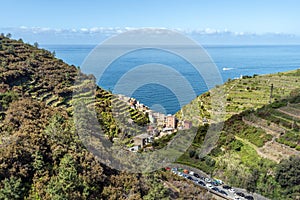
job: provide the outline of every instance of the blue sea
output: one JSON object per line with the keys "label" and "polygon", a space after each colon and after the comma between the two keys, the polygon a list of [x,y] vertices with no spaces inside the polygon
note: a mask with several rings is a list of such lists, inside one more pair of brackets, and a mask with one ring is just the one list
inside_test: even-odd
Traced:
{"label": "blue sea", "polygon": [[[281,72],[300,68],[300,46],[296,45],[284,46],[271,46],[205,46],[203,47],[217,67],[222,78],[222,82],[245,75],[266,74]],[[209,89],[202,78],[190,68],[186,62],[178,58],[160,51],[155,51],[150,49],[133,54],[129,54],[125,56],[113,63],[114,67],[110,70],[106,70],[104,74],[99,81],[98,85],[103,88],[114,92],[115,86],[118,80],[123,76],[125,68],[128,71],[131,67],[146,64],[151,62],[162,63],[165,65],[175,66],[175,70],[184,68],[183,73],[184,76],[192,86],[197,96]],[[134,97],[144,104],[155,110],[169,114],[173,114],[177,112],[183,104],[179,103],[177,94],[164,85],[156,84],[155,83],[139,86],[130,96]],[[41,47],[55,52],[57,57],[63,60],[67,63],[77,66],[82,66],[82,63],[95,47],[95,45],[45,45]],[[81,69],[86,73],[93,73],[89,70]],[[187,104],[191,99],[187,98],[184,104]],[[125,96],[129,94],[124,91]],[[117,92],[122,93],[122,90]]]}

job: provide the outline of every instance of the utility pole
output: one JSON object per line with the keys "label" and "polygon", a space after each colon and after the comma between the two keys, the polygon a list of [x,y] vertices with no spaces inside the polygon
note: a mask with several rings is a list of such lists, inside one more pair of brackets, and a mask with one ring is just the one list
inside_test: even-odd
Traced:
{"label": "utility pole", "polygon": [[269,103],[272,103],[273,94],[273,90],[274,88],[273,84],[271,84],[270,91],[270,98]]}

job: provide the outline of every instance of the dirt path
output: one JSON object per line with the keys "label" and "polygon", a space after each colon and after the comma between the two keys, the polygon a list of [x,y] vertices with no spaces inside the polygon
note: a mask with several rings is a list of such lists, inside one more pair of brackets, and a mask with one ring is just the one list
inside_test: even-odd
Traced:
{"label": "dirt path", "polygon": [[299,115],[296,115],[286,111],[280,108],[277,109],[277,110],[282,113],[288,115],[292,117],[294,117],[298,119],[300,119],[300,113],[299,111]]}

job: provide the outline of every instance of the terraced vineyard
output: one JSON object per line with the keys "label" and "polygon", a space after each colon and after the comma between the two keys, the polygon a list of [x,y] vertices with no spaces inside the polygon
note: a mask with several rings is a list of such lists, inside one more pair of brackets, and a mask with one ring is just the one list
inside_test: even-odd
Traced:
{"label": "terraced vineyard", "polygon": [[[54,57],[52,53],[43,49],[39,49],[28,44],[24,44],[21,40],[11,40],[2,36],[1,40],[0,59],[1,63],[0,72],[0,83],[1,81],[0,89],[5,97],[10,95],[12,90],[17,98],[29,97],[39,101],[43,102],[48,106],[67,109],[69,115],[73,115],[73,109],[72,105],[75,100],[81,98],[88,107],[94,106],[98,112],[98,118],[110,139],[117,137],[120,132],[130,132],[126,127],[119,127],[115,120],[112,112],[112,108],[121,111],[121,113],[125,110],[129,111],[133,122],[142,125],[148,122],[147,117],[141,112],[131,108],[124,102],[115,97],[109,92],[97,87],[95,88],[94,82],[95,78],[90,75],[88,76],[81,73],[79,69],[74,66],[69,66],[61,60]],[[5,105],[0,108],[0,113],[4,118]],[[80,75],[83,81],[78,83],[74,80]],[[81,89],[80,93],[74,96],[72,92]]]}
{"label": "terraced vineyard", "polygon": [[[261,107],[270,103],[270,100],[273,102],[290,96],[290,93],[294,90],[300,87],[299,79],[300,73],[300,69],[293,71],[267,75],[261,75],[259,76],[255,75],[251,77],[249,76],[244,76],[243,78],[232,80],[227,81],[224,85],[218,86],[210,91],[212,92],[219,90],[223,91],[226,97],[224,99],[226,106],[226,119],[230,118],[232,115],[237,114],[249,109],[256,109]],[[190,113],[188,112],[195,109],[192,108],[197,108],[201,114],[199,120],[201,124],[203,117],[210,119],[213,111],[211,97],[210,92],[207,92],[199,96],[189,104],[183,107],[182,110],[185,113]],[[271,88],[272,83],[273,85],[272,99],[270,99]],[[178,118],[180,118],[180,113],[181,112],[177,113]],[[220,97],[220,101],[222,100]],[[192,120],[192,116],[190,120]]]}
{"label": "terraced vineyard", "polygon": [[[198,97],[182,109],[183,113],[193,110],[199,109],[200,116],[198,119],[200,127],[192,145],[185,154],[180,157],[177,161],[179,163],[196,167],[210,174],[214,177],[225,181],[235,186],[245,188],[251,188],[257,192],[267,196],[273,199],[295,199],[293,198],[279,197],[283,190],[280,187],[275,175],[276,167],[287,159],[300,156],[299,146],[300,142],[300,133],[299,129],[300,125],[300,86],[299,81],[300,73],[300,69],[293,71],[268,75],[248,77],[229,81]],[[217,91],[224,90],[226,98],[226,115],[223,130],[220,132],[219,139],[213,150],[207,155],[203,157],[198,156],[202,146],[208,127],[204,123],[204,118],[208,119],[209,124],[217,123],[212,118],[217,109],[212,106],[213,97],[212,93]],[[196,115],[185,115],[186,118],[194,119]],[[273,91],[271,96],[271,85],[273,85]],[[180,118],[180,112],[176,115]]]}
{"label": "terraced vineyard", "polygon": [[299,105],[298,103],[294,104],[288,103],[287,105],[276,109],[273,109],[269,110],[263,109],[257,113],[258,116],[266,120],[270,123],[274,123],[275,124],[282,129],[280,136],[276,138],[276,141],[289,147],[294,148],[299,151],[300,151],[300,119],[299,114],[300,116],[300,110],[296,109]]}

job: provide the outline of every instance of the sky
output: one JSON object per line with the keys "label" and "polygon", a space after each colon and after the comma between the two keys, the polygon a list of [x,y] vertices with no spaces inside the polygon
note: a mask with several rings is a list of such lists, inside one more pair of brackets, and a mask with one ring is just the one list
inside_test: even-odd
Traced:
{"label": "sky", "polygon": [[[277,35],[277,37],[296,37],[300,36],[300,0],[187,0],[111,0],[107,1],[99,0],[53,0],[49,1],[37,0],[8,0],[1,2],[1,8],[0,17],[1,21],[0,28],[0,32],[10,32],[18,37],[24,35],[29,41],[36,38],[47,43],[60,42],[59,37],[61,34],[61,41],[67,31],[69,37],[73,32],[74,40],[81,39],[86,42],[92,42],[89,33],[98,31],[107,34],[107,30],[113,29],[117,31],[129,27],[139,28],[142,27],[160,27],[179,30],[188,33],[217,34],[222,35],[232,33],[231,37],[243,35],[259,35]],[[45,35],[52,39],[45,40]],[[294,43],[297,39],[289,40],[287,40]],[[275,43],[277,39],[273,39]]]}

